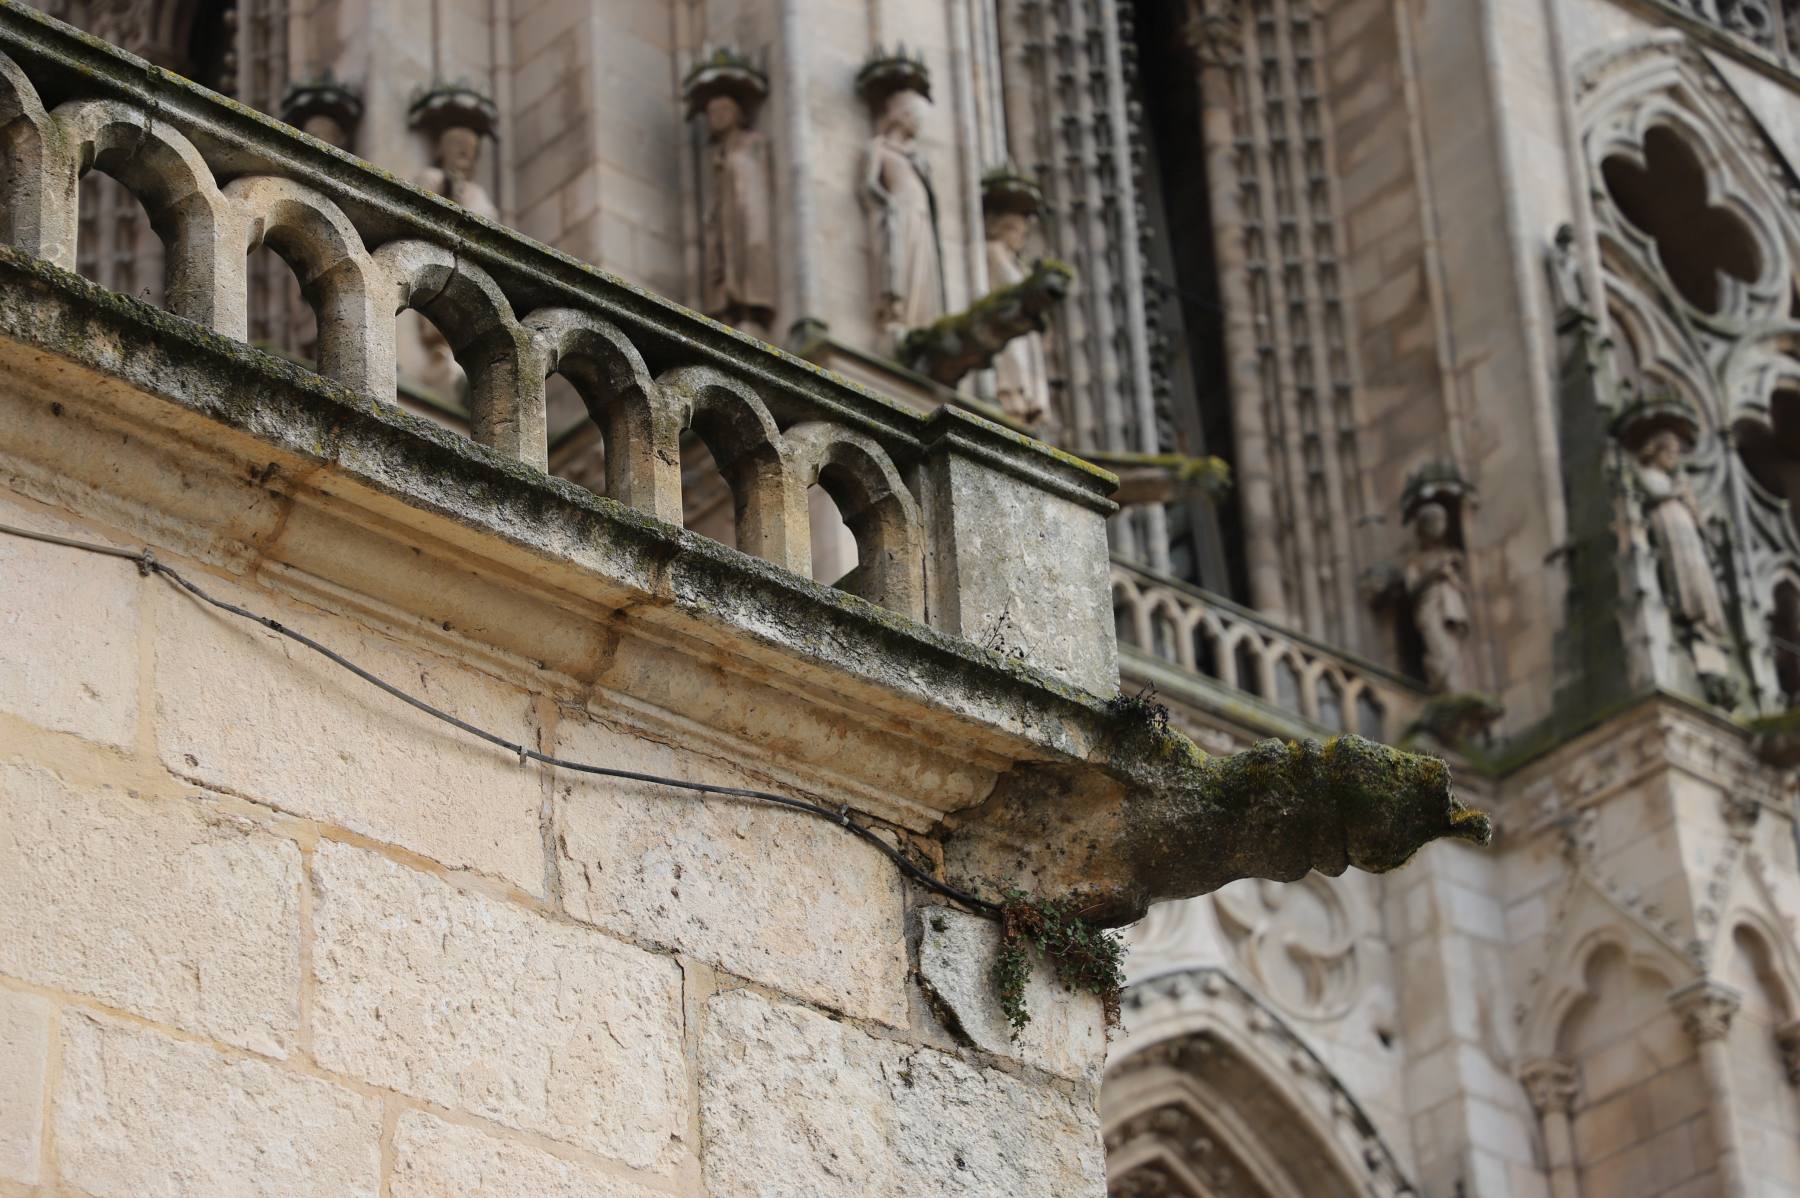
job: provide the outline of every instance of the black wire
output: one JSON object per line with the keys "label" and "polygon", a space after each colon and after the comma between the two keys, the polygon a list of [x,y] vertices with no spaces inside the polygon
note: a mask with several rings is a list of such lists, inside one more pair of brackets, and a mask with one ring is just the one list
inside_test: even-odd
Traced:
{"label": "black wire", "polygon": [[828,821],[877,848],[895,864],[903,874],[926,889],[985,915],[998,915],[1000,907],[932,877],[869,828],[850,819],[847,807],[832,808],[787,796],[752,789],[714,785],[573,761],[546,754],[478,727],[391,684],[314,639],[275,620],[213,596],[161,561],[148,549],[133,551],[0,524],[0,533],[46,543],[135,561],[142,573],[160,574],[201,602],[257,624],[306,647],[395,698],[432,717],[517,756],[522,764],[528,759],[571,772],[646,783],[700,793],[741,798],[800,811]]}

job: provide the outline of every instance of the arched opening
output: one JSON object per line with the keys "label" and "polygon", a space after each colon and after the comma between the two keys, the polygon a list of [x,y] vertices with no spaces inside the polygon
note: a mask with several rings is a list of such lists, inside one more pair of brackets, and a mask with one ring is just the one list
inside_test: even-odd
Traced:
{"label": "arched opening", "polygon": [[1195,624],[1192,633],[1192,647],[1196,672],[1206,676],[1216,678],[1220,676],[1219,642],[1216,634],[1209,629],[1204,620]]}
{"label": "arched opening", "polygon": [[1733,424],[1733,437],[1737,452],[1746,470],[1757,485],[1772,498],[1788,504],[1787,517],[1800,536],[1800,391],[1784,388],[1773,393],[1769,400],[1767,421],[1746,416]]}
{"label": "arched opening", "polygon": [[312,305],[303,294],[299,279],[291,267],[273,247],[265,243],[251,252],[247,264],[249,339],[253,345],[290,357],[314,370],[318,369],[318,321]]}
{"label": "arched opening", "polygon": [[1359,734],[1370,739],[1381,740],[1386,739],[1386,712],[1384,706],[1376,695],[1366,686],[1359,694],[1356,700],[1356,728]]}
{"label": "arched opening", "polygon": [[1800,584],[1790,579],[1782,581],[1775,589],[1773,607],[1770,618],[1770,637],[1775,660],[1777,683],[1788,706],[1800,708]]}
{"label": "arched opening", "polygon": [[1368,1193],[1360,1162],[1348,1159],[1308,1115],[1303,1101],[1223,1035],[1205,1029],[1128,1055],[1108,1073],[1100,1095],[1107,1159],[1108,1194],[1116,1198],[1158,1195],[1174,1198],[1283,1198],[1302,1195],[1330,1198]]}
{"label": "arched opening", "polygon": [[809,487],[807,495],[813,580],[830,585],[835,585],[857,568],[859,560],[856,539],[835,500],[822,483],[814,483]]}
{"label": "arched opening", "polygon": [[691,431],[683,435],[681,446],[681,463],[683,522],[685,528],[732,548],[737,548],[736,527],[736,506],[731,487],[705,441]]}
{"label": "arched opening", "polygon": [[1722,305],[1722,276],[1753,283],[1761,274],[1761,257],[1753,231],[1737,214],[1710,201],[1705,167],[1697,153],[1673,129],[1658,124],[1644,136],[1642,164],[1625,155],[1611,155],[1602,164],[1602,175],[1607,191],[1625,218],[1654,242],[1659,260],[1681,298],[1703,312],[1716,313]]}
{"label": "arched opening", "polygon": [[456,357],[449,334],[422,311],[408,307],[396,316],[396,394],[402,406],[467,436],[470,432],[469,386],[467,373]]}
{"label": "arched opening", "polygon": [[1732,1020],[1728,1034],[1733,1077],[1746,1094],[1756,1095],[1756,1100],[1740,1104],[1741,1134],[1759,1148],[1745,1157],[1746,1170],[1763,1185],[1756,1192],[1787,1193],[1800,1173],[1800,1104],[1788,1076],[1777,1033],[1793,1020],[1792,1001],[1776,963],[1773,945],[1760,931],[1744,922],[1733,929],[1723,980],[1741,996],[1742,1005]]}
{"label": "arched opening", "polygon": [[1174,619],[1165,608],[1159,606],[1154,611],[1151,622],[1152,640],[1152,650],[1158,657],[1170,662],[1178,662],[1179,629]]}
{"label": "arched opening", "polygon": [[1284,709],[1296,712],[1301,711],[1301,673],[1288,654],[1282,653],[1275,658],[1274,667],[1275,702]]}
{"label": "arched opening", "polygon": [[101,170],[90,170],[80,183],[76,259],[80,275],[106,288],[160,307],[164,306],[165,278],[165,246],[141,200],[125,185]]}
{"label": "arched opening", "polygon": [[1334,731],[1346,731],[1343,688],[1330,674],[1323,674],[1317,681],[1316,694],[1318,712],[1317,717],[1319,723]]}
{"label": "arched opening", "polygon": [[1238,642],[1233,654],[1236,669],[1238,689],[1259,697],[1264,697],[1265,689],[1261,669],[1261,656],[1247,637]]}

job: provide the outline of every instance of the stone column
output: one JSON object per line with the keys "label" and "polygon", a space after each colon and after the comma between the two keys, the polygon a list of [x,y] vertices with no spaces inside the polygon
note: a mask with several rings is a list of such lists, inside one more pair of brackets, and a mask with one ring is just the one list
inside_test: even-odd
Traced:
{"label": "stone column", "polygon": [[1709,1111],[1717,1153],[1718,1192],[1724,1198],[1745,1198],[1749,1193],[1732,1090],[1728,1038],[1731,1021],[1741,1005],[1741,996],[1733,989],[1705,978],[1672,991],[1667,999],[1697,1047],[1709,1101]]}
{"label": "stone column", "polygon": [[1235,0],[1219,5],[1196,5],[1190,9],[1189,37],[1201,87],[1201,124],[1213,220],[1216,269],[1225,316],[1224,335],[1233,405],[1234,479],[1243,508],[1246,561],[1251,603],[1260,613],[1281,623],[1292,618],[1284,600],[1283,573],[1274,533],[1277,527],[1268,433],[1263,414],[1262,366],[1244,243],[1244,214],[1239,191],[1238,133],[1234,120],[1236,78],[1242,72],[1242,17]]}
{"label": "stone column", "polygon": [[1574,1063],[1559,1057],[1531,1061],[1521,1069],[1520,1078],[1539,1120],[1544,1142],[1552,1198],[1580,1198],[1580,1184],[1572,1131],[1572,1113],[1579,1094],[1579,1085]]}

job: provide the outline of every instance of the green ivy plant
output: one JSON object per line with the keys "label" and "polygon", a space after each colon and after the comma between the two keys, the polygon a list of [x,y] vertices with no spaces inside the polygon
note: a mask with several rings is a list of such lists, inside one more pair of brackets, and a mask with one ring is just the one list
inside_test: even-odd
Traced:
{"label": "green ivy plant", "polygon": [[1123,942],[1117,933],[1097,927],[1082,917],[1079,899],[1035,900],[1019,889],[1003,891],[1000,918],[1003,939],[992,979],[1015,1040],[1032,1019],[1024,1000],[1034,952],[1050,963],[1060,983],[1068,990],[1095,994],[1101,999],[1108,1029],[1118,1027],[1123,983]]}

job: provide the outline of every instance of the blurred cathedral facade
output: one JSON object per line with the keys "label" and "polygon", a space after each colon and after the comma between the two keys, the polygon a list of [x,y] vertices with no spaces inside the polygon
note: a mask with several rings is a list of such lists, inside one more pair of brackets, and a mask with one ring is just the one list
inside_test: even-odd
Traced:
{"label": "blurred cathedral facade", "polygon": [[[1445,1198],[1800,1194],[1800,887],[1795,830],[1800,709],[1800,0],[45,0],[55,14],[564,251],[920,408],[954,403],[1105,465],[1122,477],[1111,548],[1122,672],[1209,750],[1350,731],[1442,752],[1499,827],[1492,851],[1447,846],[1393,876],[1250,883],[1156,910],[1132,931],[1131,984],[1103,1095],[1110,1191],[1121,1198],[1413,1194]],[[162,275],[156,229],[128,193],[97,172],[83,183],[81,271],[155,300]],[[457,347],[420,318],[400,347],[405,401],[453,426],[467,418]],[[251,339],[305,359],[316,351],[311,312],[281,260],[259,250],[251,290]],[[603,478],[600,438],[572,390],[552,398],[551,468],[580,483]],[[700,443],[684,451],[688,526],[730,539],[731,492]],[[838,578],[859,565],[836,504],[815,499],[815,577]]]}

